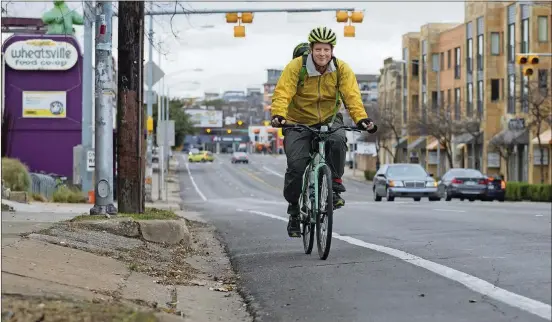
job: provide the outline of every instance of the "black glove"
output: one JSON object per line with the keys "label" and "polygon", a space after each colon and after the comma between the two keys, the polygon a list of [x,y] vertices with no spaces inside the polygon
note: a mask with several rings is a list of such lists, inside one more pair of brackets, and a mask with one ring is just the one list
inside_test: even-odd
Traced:
{"label": "black glove", "polygon": [[271,123],[272,127],[278,128],[285,124],[286,123],[286,119],[282,116],[276,115],[274,115],[271,120]]}
{"label": "black glove", "polygon": [[366,119],[362,119],[358,122],[357,123],[357,127],[360,129],[365,130],[370,133],[373,133],[377,131],[377,128],[373,122],[370,118],[364,118]]}

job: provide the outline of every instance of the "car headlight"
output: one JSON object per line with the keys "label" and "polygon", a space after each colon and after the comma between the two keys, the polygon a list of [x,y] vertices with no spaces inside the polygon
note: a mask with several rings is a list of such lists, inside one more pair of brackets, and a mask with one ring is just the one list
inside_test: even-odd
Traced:
{"label": "car headlight", "polygon": [[437,187],[437,182],[435,181],[427,181],[426,183],[426,187]]}
{"label": "car headlight", "polygon": [[392,187],[404,187],[404,185],[402,181],[398,181],[390,180],[389,182],[389,186]]}

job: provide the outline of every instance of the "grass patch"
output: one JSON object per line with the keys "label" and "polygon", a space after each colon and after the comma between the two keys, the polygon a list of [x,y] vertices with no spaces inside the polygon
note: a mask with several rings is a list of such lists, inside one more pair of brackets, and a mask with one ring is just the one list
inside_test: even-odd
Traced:
{"label": "grass patch", "polygon": [[[181,218],[172,211],[153,208],[146,208],[144,214],[129,214],[119,213],[115,218],[131,218],[135,220],[176,220]],[[89,220],[104,220],[107,218],[103,215],[87,215],[86,214],[75,217],[69,221],[74,222]]]}
{"label": "grass patch", "polygon": [[15,212],[14,208],[6,204],[2,203],[1,206],[1,211]]}
{"label": "grass patch", "polygon": [[31,179],[27,166],[17,159],[9,158],[5,157],[1,159],[2,177],[3,182],[6,188],[8,188],[12,191],[30,191]]}
{"label": "grass patch", "polygon": [[31,193],[31,197],[30,195],[32,201],[41,202],[48,202],[48,199],[45,197],[37,193]]}
{"label": "grass patch", "polygon": [[72,188],[65,186],[61,186],[54,192],[53,197],[53,202],[66,203],[85,203],[87,200],[87,198],[83,196],[82,192],[76,188]]}

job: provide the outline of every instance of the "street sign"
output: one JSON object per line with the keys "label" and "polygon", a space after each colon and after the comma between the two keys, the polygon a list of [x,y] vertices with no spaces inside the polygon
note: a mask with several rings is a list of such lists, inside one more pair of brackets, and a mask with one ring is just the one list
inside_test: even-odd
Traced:
{"label": "street sign", "polygon": [[158,98],[158,93],[157,95],[156,91],[151,91],[153,94],[153,99],[149,94],[150,91],[146,90],[143,91],[143,92],[144,97],[143,98],[143,103],[144,101],[147,105],[147,101],[148,103],[149,99],[152,99],[152,104],[157,104]]}
{"label": "street sign", "polygon": [[165,74],[164,73],[158,65],[157,65],[153,62],[147,62],[144,66],[144,81],[147,86],[148,84],[148,77],[149,75],[148,70],[151,63],[153,67],[153,78],[152,86],[154,85],[162,79]]}
{"label": "street sign", "polygon": [[167,128],[168,146],[172,147],[175,146],[175,121],[170,119],[167,123],[167,121],[160,121],[158,124],[157,128],[156,137],[157,145],[162,147],[165,143],[164,139],[165,131],[165,125],[167,124]]}
{"label": "street sign", "polygon": [[94,171],[95,167],[95,151],[87,151],[87,159],[86,157],[87,163],[87,171],[90,172]]}

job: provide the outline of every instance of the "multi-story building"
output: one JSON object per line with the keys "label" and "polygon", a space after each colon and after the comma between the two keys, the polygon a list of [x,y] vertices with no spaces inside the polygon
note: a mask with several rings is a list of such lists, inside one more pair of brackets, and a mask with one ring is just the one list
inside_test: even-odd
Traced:
{"label": "multi-story building", "polygon": [[[403,93],[402,102],[403,120],[426,119],[436,112],[442,113],[447,119],[440,120],[442,124],[450,124],[441,145],[437,141],[433,132],[428,129],[414,132],[409,127],[407,135],[393,145],[393,149],[407,149],[410,162],[420,162],[432,173],[441,175],[451,166],[476,168],[487,174],[503,174],[509,181],[552,182],[552,164],[549,160],[552,146],[550,141],[551,77],[551,7],[536,3],[508,2],[466,2],[464,24],[425,24],[419,33],[410,33],[403,35]],[[524,53],[542,54],[532,77],[522,76],[522,68],[516,64],[516,57]],[[535,125],[535,113],[543,121],[539,130]],[[442,158],[437,159],[437,148]],[[542,144],[538,146],[538,136]],[[541,152],[544,160],[541,165]]]}

